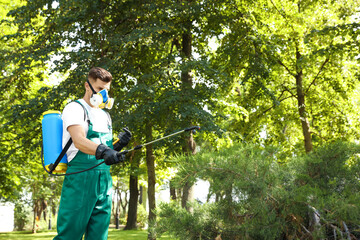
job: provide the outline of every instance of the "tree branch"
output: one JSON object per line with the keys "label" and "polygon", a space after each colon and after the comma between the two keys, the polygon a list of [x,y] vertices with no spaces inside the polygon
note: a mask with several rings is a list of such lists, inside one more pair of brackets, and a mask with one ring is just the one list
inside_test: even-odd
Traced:
{"label": "tree branch", "polygon": [[[297,98],[296,94],[293,94],[286,86],[284,92],[285,90],[290,93],[292,97]],[[280,98],[280,97],[279,96],[279,98]]]}
{"label": "tree branch", "polygon": [[[277,100],[280,102],[281,102],[292,97],[296,98],[296,94],[295,96],[287,87],[283,87],[285,88],[281,93]],[[259,115],[258,116],[262,115],[269,111],[276,106],[274,105],[272,105],[272,106],[264,111]],[[280,99],[284,93],[285,91],[286,93],[286,91],[290,93],[291,96],[285,97],[282,99]]]}
{"label": "tree branch", "polygon": [[270,1],[278,13],[285,19],[287,24],[291,27],[291,28],[295,33],[295,31],[292,25],[288,23],[290,22],[288,20],[286,16],[286,15],[283,14],[276,6],[273,1],[274,0],[270,0]]}
{"label": "tree branch", "polygon": [[309,90],[312,85],[316,83],[315,82],[322,71],[323,69],[326,64],[327,63],[328,63],[330,59],[328,58],[326,58],[326,59],[321,66],[318,73],[317,74],[311,83],[306,90],[305,93],[306,94]]}
{"label": "tree branch", "polygon": [[295,76],[295,74],[293,74],[287,66],[280,60],[276,61],[287,70],[290,75]]}
{"label": "tree branch", "polygon": [[[273,105],[267,109],[257,116],[260,116],[264,114],[269,111],[275,107],[275,105]],[[293,96],[289,96],[284,98],[280,100],[278,101],[281,102],[292,97],[295,97]]]}
{"label": "tree branch", "polygon": [[322,139],[322,140],[327,141],[328,141],[328,139],[323,137],[318,133],[313,131],[310,131],[310,133],[315,135]]}

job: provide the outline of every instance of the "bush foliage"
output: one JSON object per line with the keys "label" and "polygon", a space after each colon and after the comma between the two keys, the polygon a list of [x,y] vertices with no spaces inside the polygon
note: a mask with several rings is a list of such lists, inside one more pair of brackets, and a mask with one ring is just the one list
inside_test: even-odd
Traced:
{"label": "bush foliage", "polygon": [[336,142],[327,145],[309,154],[301,156],[293,156],[289,162],[283,163],[277,158],[278,152],[273,148],[265,148],[249,145],[236,145],[228,149],[217,152],[203,153],[190,157],[184,157],[176,181],[179,187],[185,182],[190,181],[194,182],[198,179],[203,179],[210,183],[208,202],[203,204],[193,203],[193,211],[187,212],[175,202],[160,205],[158,216],[157,232],[161,233],[166,231],[180,239],[213,239],[219,236],[223,239],[352,239],[360,239],[360,178],[359,145],[341,142]]}

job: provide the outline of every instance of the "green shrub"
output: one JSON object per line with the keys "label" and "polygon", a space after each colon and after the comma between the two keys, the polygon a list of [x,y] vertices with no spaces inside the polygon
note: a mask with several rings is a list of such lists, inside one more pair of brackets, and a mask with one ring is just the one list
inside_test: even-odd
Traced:
{"label": "green shrub", "polygon": [[184,182],[194,182],[199,178],[210,182],[210,193],[217,201],[201,205],[194,205],[194,212],[190,213],[179,207],[174,203],[160,205],[157,232],[168,232],[180,239],[211,239],[220,234],[222,239],[315,239],[319,238],[338,239],[351,237],[359,239],[360,219],[360,178],[360,164],[358,156],[360,149],[359,145],[337,142],[323,147],[312,153],[302,156],[293,157],[287,164],[277,158],[277,149],[238,145],[219,152],[198,154],[183,161],[176,179],[177,187],[181,187]]}
{"label": "green shrub", "polygon": [[193,204],[194,211],[191,213],[182,208],[174,202],[169,204],[165,203],[161,203],[160,206],[161,211],[158,212],[158,215],[161,220],[157,222],[157,227],[156,232],[160,235],[165,232],[169,232],[174,238],[182,240],[209,239],[215,239],[218,233],[216,229],[216,223],[212,217],[211,205],[206,204],[204,205],[199,205],[195,203],[191,203]]}
{"label": "green shrub", "polygon": [[137,208],[137,224],[139,228],[144,228],[148,220],[148,214],[143,204],[139,204]]}

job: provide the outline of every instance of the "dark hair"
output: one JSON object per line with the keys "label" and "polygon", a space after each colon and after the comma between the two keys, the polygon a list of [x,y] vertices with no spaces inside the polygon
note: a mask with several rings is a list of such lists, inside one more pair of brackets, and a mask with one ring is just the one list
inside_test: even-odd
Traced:
{"label": "dark hair", "polygon": [[88,78],[90,78],[95,81],[95,80],[100,79],[102,81],[106,82],[110,82],[112,81],[112,77],[111,73],[102,68],[98,67],[94,67],[90,69],[88,76]]}

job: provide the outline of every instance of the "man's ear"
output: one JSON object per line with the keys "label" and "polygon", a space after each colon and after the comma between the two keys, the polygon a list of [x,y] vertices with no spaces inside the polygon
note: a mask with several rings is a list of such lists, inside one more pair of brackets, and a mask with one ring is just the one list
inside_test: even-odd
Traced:
{"label": "man's ear", "polygon": [[85,81],[84,86],[86,90],[87,91],[91,91],[90,87],[87,81]]}

